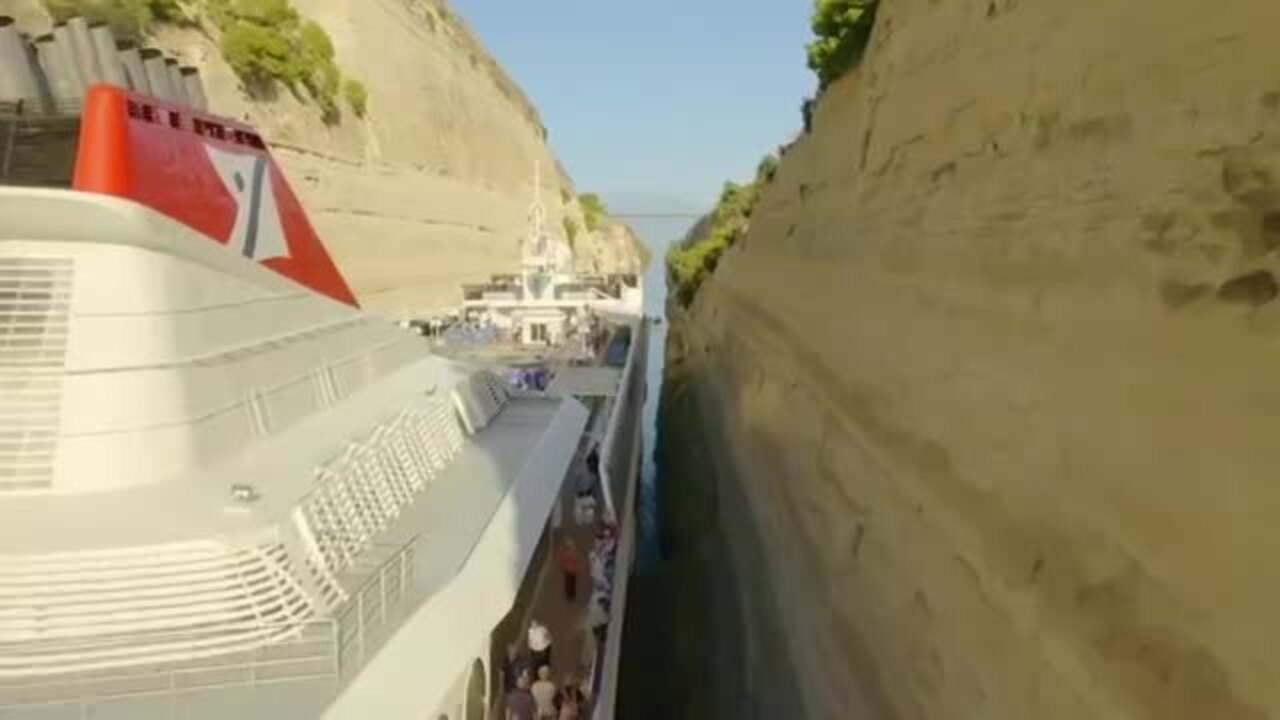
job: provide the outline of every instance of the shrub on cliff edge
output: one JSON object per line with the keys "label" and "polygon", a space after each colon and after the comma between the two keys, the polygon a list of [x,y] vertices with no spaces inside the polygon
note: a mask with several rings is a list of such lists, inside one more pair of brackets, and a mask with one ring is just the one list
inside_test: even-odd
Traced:
{"label": "shrub on cliff edge", "polygon": [[607,216],[607,210],[603,202],[596,193],[584,193],[578,197],[582,210],[586,229],[590,232],[594,232],[603,225]]}
{"label": "shrub on cliff edge", "polygon": [[[240,78],[253,89],[260,89],[278,82],[297,95],[302,88],[321,110],[326,122],[333,123],[340,119],[338,96],[342,86],[341,73],[336,63],[336,53],[329,35],[319,24],[302,18],[288,0],[207,0],[209,16],[222,32],[221,45],[224,58]],[[357,114],[361,114],[348,93],[348,100]]]}
{"label": "shrub on cliff edge", "polygon": [[92,22],[106,22],[120,38],[143,39],[159,24],[195,26],[201,17],[207,17],[220,31],[222,56],[240,78],[254,91],[278,82],[297,94],[303,88],[321,111],[326,122],[333,123],[340,119],[338,97],[341,90],[355,114],[362,118],[367,110],[367,92],[359,82],[350,79],[344,87],[331,38],[321,26],[300,16],[289,0],[42,0],[52,18],[58,23],[79,15]]}
{"label": "shrub on cliff edge", "polygon": [[734,245],[747,231],[750,219],[763,187],[773,180],[777,170],[778,158],[771,153],[763,158],[757,166],[756,175],[752,182],[745,184],[726,182],[716,206],[693,226],[684,240],[669,251],[666,260],[670,288],[678,302],[687,307],[703,282],[714,271],[723,252]]}
{"label": "shrub on cliff edge", "polygon": [[578,223],[571,217],[565,216],[562,222],[566,238],[571,248],[575,246],[576,240],[579,230]]}
{"label": "shrub on cliff edge", "polygon": [[44,4],[54,22],[63,22],[73,17],[81,16],[92,22],[103,22],[110,26],[117,37],[135,39],[143,37],[156,23],[188,24],[192,21],[178,0],[44,0]]}
{"label": "shrub on cliff edge", "polygon": [[368,94],[367,90],[363,84],[357,80],[353,79],[348,79],[344,85],[344,94],[348,104],[357,117],[363,118],[367,114]]}
{"label": "shrub on cliff edge", "polygon": [[824,89],[859,63],[862,59],[870,39],[879,0],[816,0],[811,24],[815,39],[807,45],[808,65],[818,76],[820,89]]}

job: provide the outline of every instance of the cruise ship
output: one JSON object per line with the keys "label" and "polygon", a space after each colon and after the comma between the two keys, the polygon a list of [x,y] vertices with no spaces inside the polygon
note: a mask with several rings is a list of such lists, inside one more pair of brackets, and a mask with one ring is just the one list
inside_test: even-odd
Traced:
{"label": "cruise ship", "polygon": [[[151,50],[117,42],[107,27],[75,19],[33,38],[0,16],[0,718],[477,720],[502,716],[503,660],[536,622],[550,629],[556,677],[578,677],[589,698],[579,717],[612,718],[628,577],[632,566],[647,336],[636,278],[580,278],[567,269],[535,197],[523,263],[511,277],[464,293],[460,324],[430,338],[362,311],[262,137],[251,127],[209,112],[198,74]],[[582,588],[572,601],[563,593],[554,557],[571,540],[583,556]],[[492,330],[476,342],[464,329]]]}

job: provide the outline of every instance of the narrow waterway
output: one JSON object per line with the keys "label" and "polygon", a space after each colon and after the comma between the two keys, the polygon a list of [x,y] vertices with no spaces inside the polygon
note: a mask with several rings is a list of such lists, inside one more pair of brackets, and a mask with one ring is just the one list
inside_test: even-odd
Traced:
{"label": "narrow waterway", "polygon": [[660,558],[659,541],[660,516],[657,509],[658,481],[654,452],[656,446],[657,414],[663,379],[667,325],[665,314],[667,291],[664,256],[671,239],[682,234],[684,227],[661,228],[670,237],[645,238],[652,250],[652,259],[644,277],[645,301],[645,313],[650,318],[661,319],[656,323],[651,322],[647,364],[647,393],[643,410],[643,456],[639,503],[640,509],[640,541],[638,557],[638,570],[642,572],[652,567]]}

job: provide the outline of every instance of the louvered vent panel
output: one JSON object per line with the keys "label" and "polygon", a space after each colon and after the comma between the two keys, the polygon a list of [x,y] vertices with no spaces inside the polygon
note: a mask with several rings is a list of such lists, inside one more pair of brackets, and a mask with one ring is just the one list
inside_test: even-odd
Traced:
{"label": "louvered vent panel", "polygon": [[36,257],[0,257],[0,491],[40,489],[50,486],[58,430],[62,375],[67,347],[73,271],[73,261],[68,258]]}

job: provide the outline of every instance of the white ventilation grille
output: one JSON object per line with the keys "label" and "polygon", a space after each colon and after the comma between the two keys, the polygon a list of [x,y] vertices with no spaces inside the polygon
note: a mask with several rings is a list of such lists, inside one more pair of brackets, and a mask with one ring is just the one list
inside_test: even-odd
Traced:
{"label": "white ventilation grille", "polygon": [[0,257],[0,491],[43,489],[51,485],[59,420],[61,380],[67,347],[74,262],[68,258],[40,257]]}
{"label": "white ventilation grille", "polygon": [[467,427],[468,433],[476,433],[485,428],[498,414],[508,399],[509,394],[503,381],[489,371],[479,371],[471,375],[457,386],[452,392],[458,411]]}

